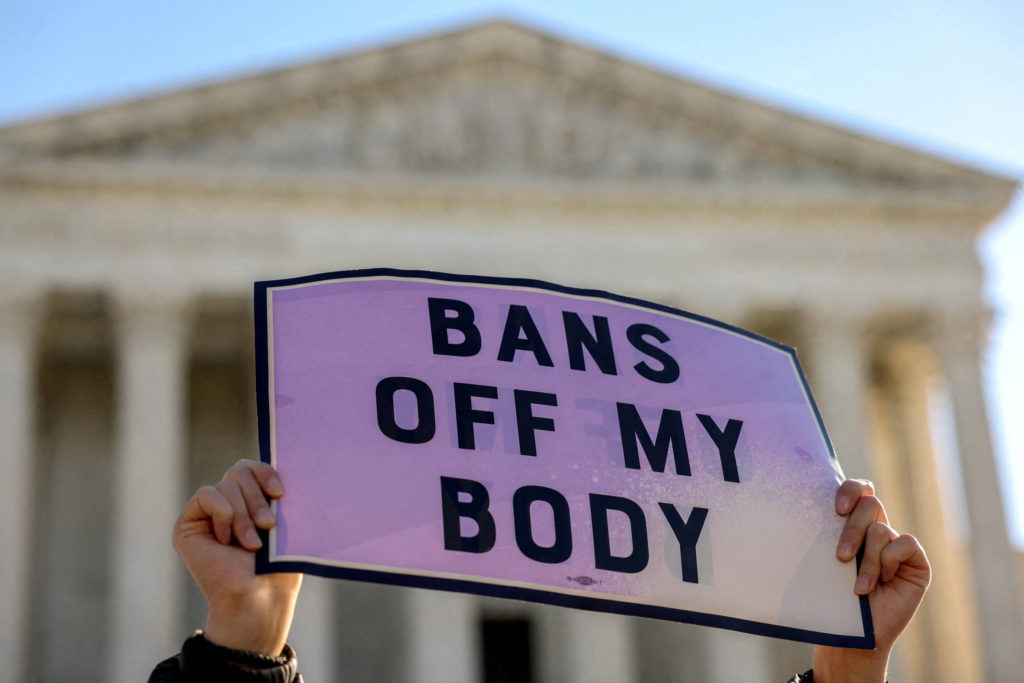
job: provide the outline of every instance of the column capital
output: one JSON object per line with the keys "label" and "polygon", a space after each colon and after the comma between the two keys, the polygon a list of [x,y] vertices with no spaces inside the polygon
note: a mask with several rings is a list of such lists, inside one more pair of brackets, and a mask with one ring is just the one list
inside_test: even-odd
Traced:
{"label": "column capital", "polygon": [[[706,315],[718,321],[737,326],[744,327],[745,321],[750,318],[751,308],[748,301],[737,296],[715,299],[706,309],[692,312]],[[680,306],[684,310],[690,311],[691,309],[685,306]]]}
{"label": "column capital", "polygon": [[938,354],[948,359],[954,356],[970,355],[976,358],[986,344],[993,312],[980,305],[976,308],[947,310],[938,312],[931,317],[930,339]]}
{"label": "column capital", "polygon": [[868,329],[873,312],[859,308],[833,304],[829,306],[819,305],[812,305],[801,309],[807,322],[816,329],[824,325],[834,326],[846,329],[856,328],[862,330]]}
{"label": "column capital", "polygon": [[43,321],[45,308],[45,298],[43,289],[18,285],[12,286],[0,286],[0,339],[27,339],[35,338],[38,334]]}
{"label": "column capital", "polygon": [[817,307],[807,310],[803,319],[808,342],[813,346],[819,347],[813,355],[820,356],[829,356],[831,363],[838,359],[856,360],[858,364],[863,362],[874,338],[873,320],[866,311],[837,307],[829,308]]}
{"label": "column capital", "polygon": [[115,324],[123,341],[127,337],[151,340],[161,339],[178,342],[184,339],[194,310],[193,301],[187,293],[179,290],[166,290],[150,287],[145,287],[138,289],[120,289],[115,292],[113,298],[115,317]]}

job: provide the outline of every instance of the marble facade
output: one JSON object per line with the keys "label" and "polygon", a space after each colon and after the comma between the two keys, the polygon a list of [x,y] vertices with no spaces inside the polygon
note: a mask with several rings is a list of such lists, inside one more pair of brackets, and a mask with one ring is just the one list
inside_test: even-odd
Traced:
{"label": "marble facade", "polygon": [[[0,129],[0,430],[3,458],[0,505],[6,562],[0,563],[0,658],[13,681],[137,681],[202,621],[201,602],[173,554],[168,532],[187,493],[240,457],[255,457],[249,286],[253,280],[359,267],[386,266],[536,278],[635,295],[746,327],[796,346],[847,475],[875,480],[897,526],[919,533],[937,568],[934,588],[897,654],[892,678],[904,681],[1014,680],[1024,668],[1022,597],[1015,555],[1008,541],[978,366],[988,318],[980,303],[983,274],[974,248],[980,232],[1005,209],[1016,187],[1013,181],[778,110],[508,23],[494,22],[331,60]],[[726,632],[459,595],[309,579],[293,633],[308,681],[483,682],[494,634],[521,632],[533,682],[777,680],[809,664],[808,647]],[[945,447],[960,474],[945,477],[936,460]]]}

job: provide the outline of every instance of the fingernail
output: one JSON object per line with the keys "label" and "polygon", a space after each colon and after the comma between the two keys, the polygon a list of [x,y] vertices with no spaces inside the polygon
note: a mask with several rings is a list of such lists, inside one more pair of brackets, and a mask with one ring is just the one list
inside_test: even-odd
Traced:
{"label": "fingernail", "polygon": [[274,517],[270,510],[263,508],[258,511],[257,516],[257,520],[261,525],[265,526],[269,525],[273,525],[274,521]]}
{"label": "fingernail", "polygon": [[861,573],[858,578],[856,584],[856,591],[860,593],[867,592],[870,585],[870,576],[866,573]]}
{"label": "fingernail", "polygon": [[849,498],[845,496],[841,496],[838,500],[837,505],[839,513],[844,515],[849,512],[850,502]]}
{"label": "fingernail", "polygon": [[853,557],[854,552],[853,547],[851,542],[845,542],[840,545],[838,552],[838,557],[843,560],[847,560]]}
{"label": "fingernail", "polygon": [[251,529],[245,533],[247,543],[251,546],[257,547],[258,548],[262,546],[262,542],[257,533]]}
{"label": "fingernail", "polygon": [[271,478],[268,482],[268,492],[273,495],[277,495],[278,496],[283,494],[283,486],[280,480],[276,476]]}

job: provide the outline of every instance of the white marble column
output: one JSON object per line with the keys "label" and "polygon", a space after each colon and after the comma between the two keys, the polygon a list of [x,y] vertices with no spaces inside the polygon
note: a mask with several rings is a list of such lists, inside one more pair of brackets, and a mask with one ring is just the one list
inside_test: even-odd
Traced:
{"label": "white marble column", "polygon": [[980,321],[965,315],[961,320],[946,320],[937,344],[953,403],[957,441],[970,522],[970,559],[973,572],[975,597],[980,617],[986,674],[985,681],[1018,681],[1024,669],[1024,628],[1015,554],[1008,539],[999,479],[990,436],[979,358],[982,340]]}
{"label": "white marble column", "polygon": [[316,576],[308,575],[303,577],[303,582],[289,638],[289,642],[299,654],[302,673],[306,681],[337,681],[335,654],[337,650],[337,636],[335,628],[335,600],[332,580]]}
{"label": "white marble column", "polygon": [[766,680],[766,672],[772,671],[775,662],[770,647],[770,640],[764,637],[719,629],[708,629],[705,650],[706,669],[709,673],[711,681],[755,681]]}
{"label": "white marble column", "polygon": [[[892,339],[882,353],[886,370],[880,387],[883,412],[880,417],[892,449],[886,478],[878,479],[891,521],[896,529],[912,532],[924,545],[935,571],[928,596],[900,644],[906,667],[900,677],[909,681],[976,680],[982,677],[976,619],[972,609],[974,599],[963,558],[950,537],[950,518],[942,496],[950,494],[942,487],[937,466],[936,432],[930,391],[934,391],[935,359],[929,348],[915,338]],[[956,642],[961,647],[949,648],[942,644]]]}
{"label": "white marble column", "polygon": [[476,683],[481,677],[479,622],[479,604],[476,596],[423,589],[408,590],[407,606],[407,680],[411,683]]}
{"label": "white marble column", "polygon": [[810,317],[810,348],[800,354],[801,358],[807,357],[810,387],[844,472],[848,478],[871,478],[873,474],[869,450],[868,427],[865,408],[868,397],[870,367],[863,319],[854,313],[837,311],[819,311]]}
{"label": "white marble column", "polygon": [[566,609],[563,614],[562,655],[565,659],[564,682],[569,683],[629,683],[636,680],[635,646],[631,619],[621,615]]}
{"label": "white marble column", "polygon": [[171,544],[170,533],[186,494],[185,431],[187,308],[184,298],[157,292],[123,292],[116,298],[116,388],[117,452],[114,480],[113,586],[111,607],[110,670],[107,679],[116,683],[134,683],[144,679],[155,662],[173,652],[187,634],[182,632],[183,570]]}
{"label": "white marble column", "polygon": [[0,563],[0,593],[3,603],[0,613],[0,654],[5,680],[17,681],[27,680],[26,653],[30,624],[31,569],[35,478],[34,473],[35,444],[34,439],[38,336],[41,302],[34,293],[5,291],[0,297],[0,436],[0,544],[5,556]]}

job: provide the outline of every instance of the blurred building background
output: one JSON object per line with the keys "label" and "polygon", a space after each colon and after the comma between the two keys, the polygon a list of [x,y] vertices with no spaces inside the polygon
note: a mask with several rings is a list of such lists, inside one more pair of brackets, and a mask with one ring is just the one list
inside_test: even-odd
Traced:
{"label": "blurred building background", "polygon": [[[636,295],[746,327],[797,348],[846,473],[875,480],[896,526],[919,534],[935,566],[934,588],[898,650],[891,679],[905,681],[1018,680],[1024,668],[1021,565],[1007,538],[978,365],[987,327],[975,241],[1010,202],[1014,181],[787,113],[505,22],[487,22],[463,30],[218,84],[0,129],[0,428],[3,456],[0,497],[5,559],[0,565],[0,660],[10,681],[139,681],[203,619],[203,605],[169,546],[169,529],[189,491],[212,480],[238,458],[256,457],[250,290],[252,280],[360,267],[387,266],[533,278]],[[810,647],[717,630],[467,596],[307,578],[293,637],[308,681],[511,683],[670,681],[779,681],[810,666]]]}

